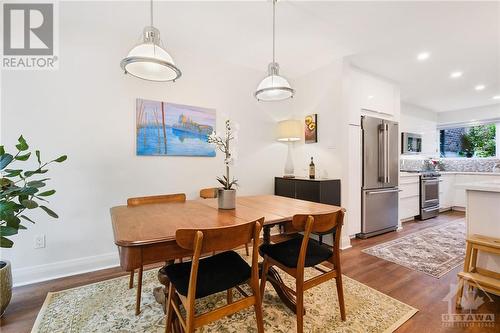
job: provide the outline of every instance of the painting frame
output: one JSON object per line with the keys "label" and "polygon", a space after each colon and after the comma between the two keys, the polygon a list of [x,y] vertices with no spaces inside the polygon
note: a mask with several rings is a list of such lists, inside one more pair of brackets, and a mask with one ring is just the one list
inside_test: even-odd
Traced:
{"label": "painting frame", "polygon": [[314,114],[310,114],[305,116],[304,121],[304,140],[306,144],[318,143],[318,118],[316,113]]}
{"label": "painting frame", "polygon": [[215,109],[141,98],[136,98],[135,108],[136,122],[135,130],[136,152],[136,156],[175,156],[198,157],[216,157],[215,147],[207,142],[208,136],[215,130],[216,124],[216,111]]}

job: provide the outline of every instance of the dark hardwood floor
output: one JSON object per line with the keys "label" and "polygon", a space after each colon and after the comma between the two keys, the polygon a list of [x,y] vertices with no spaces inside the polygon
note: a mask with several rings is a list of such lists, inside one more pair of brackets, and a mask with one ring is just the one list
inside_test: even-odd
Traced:
{"label": "dark hardwood floor", "polygon": [[[459,212],[442,213],[438,218],[425,221],[406,222],[402,231],[390,233],[364,240],[352,240],[353,247],[342,252],[342,269],[344,274],[354,279],[410,305],[418,309],[418,313],[400,327],[397,332],[406,333],[411,332],[420,333],[451,332],[500,332],[500,297],[492,296],[493,302],[486,301],[476,312],[481,313],[494,313],[496,321],[495,327],[481,327],[477,325],[470,327],[446,327],[442,325],[441,315],[448,313],[448,303],[444,300],[450,289],[450,285],[456,283],[456,275],[463,267],[457,267],[439,279],[424,274],[361,252],[365,248],[404,236],[416,231],[451,221],[457,221],[464,218],[464,214]],[[120,268],[108,269],[16,288],[15,287],[12,301],[0,322],[0,333],[18,333],[29,332],[48,292],[62,290],[124,275]]]}

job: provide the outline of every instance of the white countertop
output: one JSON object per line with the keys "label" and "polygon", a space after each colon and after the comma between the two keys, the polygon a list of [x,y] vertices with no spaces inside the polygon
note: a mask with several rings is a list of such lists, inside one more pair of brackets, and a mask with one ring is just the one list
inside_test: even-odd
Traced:
{"label": "white countertop", "polygon": [[500,173],[496,172],[475,172],[457,171],[440,171],[440,173],[445,175],[448,174],[455,174],[474,175],[483,175],[496,176],[500,176]]}
{"label": "white countertop", "polygon": [[[456,171],[439,171],[440,174],[445,175],[463,174],[464,175],[482,175],[495,176],[500,177],[500,173],[486,172],[476,172]],[[411,177],[419,176],[422,174],[419,172],[400,172],[400,177]]]}
{"label": "white countertop", "polygon": [[500,181],[496,180],[491,180],[493,181],[485,181],[475,182],[460,184],[456,184],[457,187],[463,188],[467,190],[477,191],[496,192],[500,193]]}

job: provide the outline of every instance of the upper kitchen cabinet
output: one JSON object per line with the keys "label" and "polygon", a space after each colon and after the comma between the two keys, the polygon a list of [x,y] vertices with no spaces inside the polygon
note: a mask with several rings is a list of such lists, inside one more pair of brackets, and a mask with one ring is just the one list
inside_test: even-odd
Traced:
{"label": "upper kitchen cabinet", "polygon": [[352,68],[350,72],[348,89],[350,90],[349,115],[350,124],[359,125],[359,120],[361,115],[369,115],[390,120],[399,121],[400,109],[400,92],[398,86],[391,82],[355,68]]}

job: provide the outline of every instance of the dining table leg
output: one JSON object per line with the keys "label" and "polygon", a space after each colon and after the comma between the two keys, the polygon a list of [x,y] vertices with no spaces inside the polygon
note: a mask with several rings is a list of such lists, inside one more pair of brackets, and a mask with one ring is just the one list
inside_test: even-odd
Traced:
{"label": "dining table leg", "polygon": [[135,311],[135,315],[139,315],[141,310],[140,311],[141,305],[141,295],[142,291],[143,273],[143,266],[141,266],[138,271],[137,282],[136,306]]}
{"label": "dining table leg", "polygon": [[[267,274],[268,278],[267,281],[269,281],[273,287],[279,297],[284,304],[291,310],[295,313],[297,308],[295,299],[294,295],[287,290],[282,287],[279,283],[283,283],[282,279],[277,270],[272,267],[270,267]],[[263,227],[263,244],[270,244],[271,240],[270,233],[272,225],[268,225]],[[261,264],[259,264],[259,268],[262,269]],[[261,275],[261,269],[259,273]],[[261,295],[262,298],[265,295]]]}

